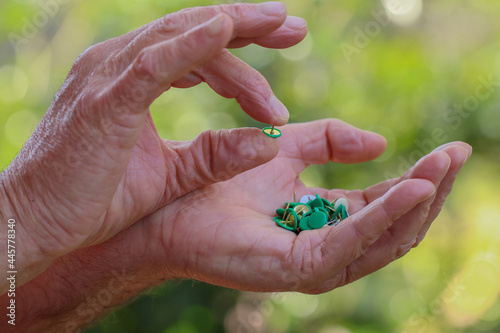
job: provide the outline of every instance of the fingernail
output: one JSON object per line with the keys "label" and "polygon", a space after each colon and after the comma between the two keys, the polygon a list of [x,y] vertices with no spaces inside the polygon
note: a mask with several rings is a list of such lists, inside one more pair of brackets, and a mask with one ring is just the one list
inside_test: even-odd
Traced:
{"label": "fingernail", "polygon": [[284,4],[280,2],[265,2],[267,3],[263,3],[257,4],[257,7],[261,13],[262,13],[269,16],[280,16],[286,12],[286,8]]}
{"label": "fingernail", "polygon": [[287,28],[294,30],[301,30],[307,27],[307,21],[299,17],[292,16],[288,16],[284,24]]}
{"label": "fingernail", "polygon": [[464,148],[467,152],[468,153],[467,158],[468,159],[470,158],[473,150],[472,146],[468,145],[469,149],[466,149]]}
{"label": "fingernail", "polygon": [[460,148],[462,155],[460,158],[462,161],[461,165],[463,166],[467,160],[469,156],[469,153],[465,148],[461,147]]}
{"label": "fingernail", "polygon": [[225,19],[224,14],[219,14],[210,21],[207,24],[207,29],[206,31],[208,36],[214,37],[221,34],[223,32],[225,24]]}
{"label": "fingernail", "polygon": [[269,104],[274,113],[279,119],[280,120],[284,122],[287,122],[289,118],[289,113],[287,109],[283,103],[275,96],[272,96],[269,100]]}

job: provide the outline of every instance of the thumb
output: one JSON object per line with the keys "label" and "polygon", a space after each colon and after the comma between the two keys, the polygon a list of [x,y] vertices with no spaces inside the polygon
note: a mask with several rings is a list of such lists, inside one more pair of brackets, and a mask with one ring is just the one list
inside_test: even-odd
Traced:
{"label": "thumb", "polygon": [[257,128],[237,128],[237,129],[203,132],[191,142],[171,148],[178,157],[171,161],[172,165],[168,169],[177,171],[169,179],[167,202],[197,189],[213,183],[228,180],[239,174],[268,162],[278,154],[279,146],[278,140],[267,137]]}

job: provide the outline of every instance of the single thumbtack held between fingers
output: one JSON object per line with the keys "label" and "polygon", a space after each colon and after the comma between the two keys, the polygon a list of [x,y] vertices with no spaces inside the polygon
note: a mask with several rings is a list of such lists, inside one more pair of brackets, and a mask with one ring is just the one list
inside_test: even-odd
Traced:
{"label": "single thumbtack held between fingers", "polygon": [[277,138],[281,136],[282,134],[281,130],[277,129],[274,125],[271,127],[266,127],[262,129],[262,132],[266,135],[272,138]]}

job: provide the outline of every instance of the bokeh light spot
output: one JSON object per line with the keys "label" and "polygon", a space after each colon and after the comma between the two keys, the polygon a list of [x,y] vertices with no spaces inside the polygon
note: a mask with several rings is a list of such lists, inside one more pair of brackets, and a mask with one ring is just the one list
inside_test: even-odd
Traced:
{"label": "bokeh light spot", "polygon": [[382,3],[391,21],[399,25],[407,25],[411,24],[415,22],[419,19],[422,14],[423,6],[422,0],[382,0]]}
{"label": "bokeh light spot", "polygon": [[292,314],[297,317],[305,318],[311,314],[317,309],[318,305],[318,298],[314,296],[307,295],[301,294],[293,294],[286,298],[283,304],[286,309]]}
{"label": "bokeh light spot", "polygon": [[[500,272],[498,267],[491,262],[483,260],[479,260],[471,263],[458,275],[454,292],[454,296],[449,303],[447,309],[447,314],[452,322],[456,323],[457,326],[468,326],[473,324],[480,318],[481,314],[491,307],[498,297],[500,287],[498,281],[500,281]],[[499,261],[497,256],[495,260]]]}
{"label": "bokeh light spot", "polygon": [[8,65],[0,67],[0,99],[6,102],[14,102],[22,99],[26,95],[28,88],[29,82],[28,78],[23,70],[16,66]]}
{"label": "bokeh light spot", "polygon": [[293,61],[297,61],[302,60],[309,56],[313,47],[313,39],[310,33],[308,33],[302,42],[294,46],[287,49],[283,49],[278,52],[286,59]]}

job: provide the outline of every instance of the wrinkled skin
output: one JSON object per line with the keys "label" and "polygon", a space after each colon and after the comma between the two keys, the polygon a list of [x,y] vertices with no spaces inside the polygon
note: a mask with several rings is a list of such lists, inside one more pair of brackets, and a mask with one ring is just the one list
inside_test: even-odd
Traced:
{"label": "wrinkled skin", "polygon": [[[77,60],[61,90],[30,141],[2,177],[2,183],[17,216],[24,221],[20,233],[35,250],[21,281],[27,282],[54,262],[49,269],[25,289],[35,286],[51,290],[52,275],[70,282],[75,274],[72,263],[91,257],[82,268],[82,276],[89,276],[89,282],[104,279],[91,267],[104,263],[126,269],[151,285],[170,278],[187,277],[238,289],[264,291],[296,290],[308,293],[324,292],[353,281],[382,267],[403,255],[420,242],[440,210],[458,172],[472,151],[466,143],[449,143],[424,158],[399,179],[389,180],[362,191],[307,189],[297,177],[308,165],[326,163],[356,163],[372,160],[385,150],[385,140],[378,135],[356,129],[338,120],[328,120],[283,126],[283,137],[277,140],[266,137],[257,129],[246,128],[204,132],[191,142],[175,142],[161,139],[157,133],[148,108],[156,98],[171,87],[188,88],[205,81],[220,95],[237,100],[244,111],[257,120],[274,125],[285,125],[289,115],[260,74],[230,54],[225,48],[256,43],[265,47],[286,47],[299,43],[307,31],[304,20],[287,16],[283,5],[274,4],[274,13],[263,14],[257,5],[242,4],[191,9],[169,15],[138,30],[92,47]],[[277,227],[271,219],[276,208],[291,200],[294,191],[298,196],[317,193],[326,198],[347,197],[352,215],[339,226],[295,234]],[[128,259],[116,262],[116,254]]]}
{"label": "wrinkled skin", "polygon": [[[178,199],[117,236],[115,245],[130,254],[141,253],[141,257],[149,259],[136,266],[144,275],[157,276],[189,277],[232,288],[256,291],[282,291],[293,290],[309,293],[322,293],[354,281],[381,268],[404,255],[413,247],[417,246],[440,211],[458,173],[471,151],[467,144],[457,142],[444,145],[422,159],[401,178],[388,180],[363,190],[352,191],[306,188],[297,176],[309,165],[333,161],[339,163],[356,163],[373,159],[384,151],[386,141],[376,134],[359,130],[337,120],[323,120],[310,123],[288,125],[282,128],[284,135],[280,138],[281,148],[276,158],[266,164],[241,174],[227,181],[205,187]],[[330,200],[340,197],[348,198],[351,216],[336,227],[327,227],[317,230],[301,232],[299,235],[276,226],[272,219],[275,209],[292,200],[294,191],[299,197],[305,194],[317,194]],[[267,142],[263,144],[249,143],[256,148],[247,155],[267,149]]]}
{"label": "wrinkled skin", "polygon": [[[157,133],[149,111],[150,104],[160,95],[171,87],[187,88],[205,81],[218,93],[225,97],[235,98],[249,115],[258,120],[275,125],[284,125],[288,119],[288,111],[274,95],[267,82],[259,73],[227,51],[225,47],[240,47],[253,43],[268,47],[289,47],[301,41],[308,30],[304,19],[287,16],[285,6],[279,2],[266,5],[238,4],[189,9],[168,15],[137,30],[91,47],[79,57],[54,101],[30,140],[0,179],[15,215],[22,222],[17,233],[23,236],[25,268],[18,281],[28,280],[49,265],[51,261],[75,249],[104,241],[143,217],[196,188],[218,181],[217,175],[227,159],[240,159],[236,148],[240,142],[262,134],[248,129],[239,129],[228,132],[204,132],[194,141],[183,144],[162,140]],[[278,152],[277,146],[261,155],[263,160],[269,160]],[[263,161],[248,160],[239,172],[256,166]]]}

